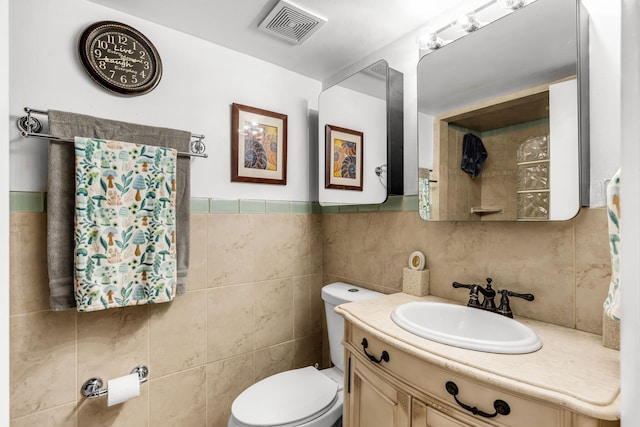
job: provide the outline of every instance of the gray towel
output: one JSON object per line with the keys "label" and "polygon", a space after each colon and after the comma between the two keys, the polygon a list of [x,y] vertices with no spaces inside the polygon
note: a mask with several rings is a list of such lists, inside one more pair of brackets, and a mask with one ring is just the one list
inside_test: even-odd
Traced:
{"label": "gray towel", "polygon": [[[75,159],[73,144],[52,141],[49,145],[48,167],[47,215],[48,267],[50,294],[50,307],[56,311],[70,309],[76,306],[74,295],[74,229],[75,187],[74,171]],[[173,148],[183,152],[188,152],[191,138],[190,132],[140,125],[66,112],[49,110],[48,117],[50,135],[71,140],[76,136],[114,140]],[[178,283],[176,293],[181,296],[185,291],[189,263],[190,233],[190,157],[180,156],[178,160],[177,172],[176,217],[177,251],[177,273]]]}

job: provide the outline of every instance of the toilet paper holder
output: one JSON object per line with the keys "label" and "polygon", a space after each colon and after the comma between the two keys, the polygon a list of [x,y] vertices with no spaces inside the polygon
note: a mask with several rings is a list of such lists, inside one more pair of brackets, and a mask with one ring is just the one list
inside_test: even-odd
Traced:
{"label": "toilet paper holder", "polygon": [[[108,395],[108,389],[101,389],[104,384],[102,379],[98,377],[94,377],[89,379],[83,384],[81,388],[81,392],[85,397],[90,399],[104,396]],[[140,384],[147,382],[149,373],[149,369],[144,365],[138,365],[131,370],[130,374],[137,373],[139,378]]]}

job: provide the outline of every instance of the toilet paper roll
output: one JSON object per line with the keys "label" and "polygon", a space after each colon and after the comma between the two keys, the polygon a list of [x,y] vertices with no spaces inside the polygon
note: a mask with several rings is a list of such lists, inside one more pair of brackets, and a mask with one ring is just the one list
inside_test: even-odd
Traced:
{"label": "toilet paper roll", "polygon": [[409,260],[409,267],[413,270],[423,270],[426,266],[426,259],[423,253],[419,251],[415,251],[410,255]]}
{"label": "toilet paper roll", "polygon": [[134,373],[128,375],[112,379],[108,381],[108,406],[116,405],[124,402],[132,398],[140,396],[140,383],[138,373]]}

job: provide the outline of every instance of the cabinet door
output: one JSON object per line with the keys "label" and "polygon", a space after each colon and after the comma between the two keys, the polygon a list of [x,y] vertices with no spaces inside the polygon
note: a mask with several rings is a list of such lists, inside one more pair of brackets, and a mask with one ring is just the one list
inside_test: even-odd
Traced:
{"label": "cabinet door", "polygon": [[379,377],[362,362],[354,357],[351,358],[350,389],[348,399],[348,427],[410,427],[409,412],[410,396],[397,389]]}

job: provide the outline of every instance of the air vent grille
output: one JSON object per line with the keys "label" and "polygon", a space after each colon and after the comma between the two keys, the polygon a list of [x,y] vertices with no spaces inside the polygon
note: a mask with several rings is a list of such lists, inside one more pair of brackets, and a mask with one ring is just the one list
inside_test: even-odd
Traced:
{"label": "air vent grille", "polygon": [[286,1],[282,0],[276,6],[259,25],[259,29],[295,44],[300,44],[306,40],[326,22],[326,19],[310,13]]}

